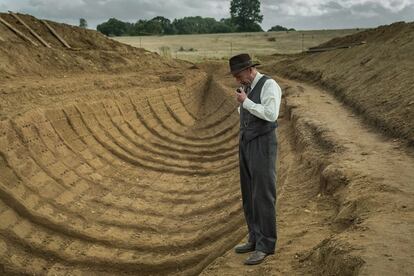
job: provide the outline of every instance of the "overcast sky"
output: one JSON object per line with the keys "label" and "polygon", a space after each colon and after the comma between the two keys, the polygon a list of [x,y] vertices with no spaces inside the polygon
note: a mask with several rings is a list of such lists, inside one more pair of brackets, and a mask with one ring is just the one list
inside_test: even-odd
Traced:
{"label": "overcast sky", "polygon": [[[135,22],[139,19],[150,19],[156,16],[162,16],[171,19],[197,15],[219,19],[229,17],[230,0],[205,0],[201,1],[195,0],[130,0],[0,0],[0,12],[11,11],[30,14],[40,18],[77,25],[81,17],[86,19],[90,28],[95,29],[97,24],[107,21],[111,17],[130,22]],[[261,25],[264,30],[268,30],[271,26],[278,25],[301,30],[320,29],[355,28],[360,27],[374,27],[398,21],[404,21],[409,22],[414,21],[414,0],[261,0],[261,9],[264,19]]]}

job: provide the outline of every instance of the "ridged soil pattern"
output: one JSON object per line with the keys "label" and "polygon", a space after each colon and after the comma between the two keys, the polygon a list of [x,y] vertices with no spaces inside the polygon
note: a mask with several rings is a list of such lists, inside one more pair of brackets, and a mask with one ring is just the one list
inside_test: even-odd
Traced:
{"label": "ridged soil pattern", "polygon": [[133,275],[196,274],[212,261],[234,245],[244,234],[238,179],[237,145],[238,141],[238,118],[234,102],[224,86],[204,75],[201,79],[196,79],[184,89],[171,83],[166,87],[135,94],[129,93],[109,99],[68,104],[62,108],[34,109],[9,120],[2,121],[0,127],[0,257],[3,269],[19,274],[63,274],[67,272],[85,274],[93,273],[110,275],[129,274]]}

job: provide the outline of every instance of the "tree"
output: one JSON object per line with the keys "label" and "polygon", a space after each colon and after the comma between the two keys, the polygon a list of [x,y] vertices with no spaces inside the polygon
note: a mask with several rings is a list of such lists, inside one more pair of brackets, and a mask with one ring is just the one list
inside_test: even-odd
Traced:
{"label": "tree", "polygon": [[213,18],[204,17],[198,16],[194,16],[192,17],[186,17],[179,19],[175,19],[172,24],[174,29],[177,34],[194,34],[217,33],[227,33],[235,31],[235,27],[231,23],[230,19],[224,19],[217,21]]}
{"label": "tree", "polygon": [[144,35],[148,35],[147,31],[146,30],[146,25],[147,21],[146,20],[142,20],[140,18],[135,24],[131,24],[133,25],[132,28],[128,34],[133,36]]}
{"label": "tree", "polygon": [[[114,18],[109,19],[107,22],[102,23],[97,26],[98,31],[108,36],[117,36],[128,35],[132,36],[145,35],[156,35],[179,34],[194,34],[217,33],[228,33],[237,31],[237,27],[230,18],[224,18],[219,21],[213,18],[203,17],[199,16],[187,17],[176,19],[172,22],[166,18],[161,16],[157,16],[149,20],[140,19],[135,23],[124,22]],[[262,31],[260,24],[254,23],[249,27],[251,31]]]}
{"label": "tree", "polygon": [[88,25],[86,19],[82,18],[80,18],[79,21],[79,27],[83,28],[87,28]]}
{"label": "tree", "polygon": [[289,29],[285,27],[278,25],[274,26],[272,26],[268,31],[268,32],[275,31],[295,31],[295,29],[291,28]]}
{"label": "tree", "polygon": [[98,31],[108,36],[119,36],[127,34],[130,31],[131,25],[130,23],[126,23],[115,18],[110,18],[108,21],[98,25],[97,28]]}
{"label": "tree", "polygon": [[151,23],[159,26],[160,34],[174,34],[174,30],[170,20],[164,17],[160,16],[156,16],[149,21],[153,22]]}
{"label": "tree", "polygon": [[[208,31],[209,25],[211,25],[211,19],[207,18],[203,18],[200,16],[195,16],[191,17],[186,17],[179,19],[175,19],[172,23],[174,27],[178,34],[192,34],[207,33]],[[208,23],[206,22],[210,22],[210,24]]]}
{"label": "tree", "polygon": [[212,26],[211,31],[213,33],[231,33],[236,31],[236,26],[233,25],[230,18],[223,18],[218,22],[217,22]]}
{"label": "tree", "polygon": [[260,0],[231,0],[230,7],[230,13],[232,22],[237,26],[237,31],[241,32],[258,31],[263,31],[259,24],[263,21],[263,15],[260,14]]}

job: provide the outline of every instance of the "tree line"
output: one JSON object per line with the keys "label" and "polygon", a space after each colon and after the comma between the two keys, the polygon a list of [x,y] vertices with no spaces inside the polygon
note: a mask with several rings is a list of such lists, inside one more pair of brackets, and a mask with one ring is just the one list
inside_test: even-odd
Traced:
{"label": "tree line", "polygon": [[[224,18],[217,21],[216,19],[207,17],[194,16],[171,20],[162,16],[157,16],[149,20],[138,20],[136,23],[124,22],[115,18],[111,18],[107,21],[97,26],[98,31],[108,36],[127,36],[150,35],[194,34],[219,33],[244,32],[262,32],[263,30],[259,23],[263,21],[263,17],[260,13],[260,0],[232,0],[230,3],[230,18]],[[291,31],[295,29],[288,29],[282,26],[276,25],[269,29],[269,31]],[[86,24],[86,21],[82,23]]]}
{"label": "tree line", "polygon": [[109,36],[121,36],[125,35],[129,36],[146,35],[161,35],[184,34],[194,34],[217,33],[228,33],[236,31],[236,26],[227,19],[223,19],[218,21],[213,18],[204,18],[200,16],[186,17],[179,19],[174,19],[172,22],[168,19],[160,15],[149,20],[139,20],[135,23],[124,22],[115,18],[110,18],[108,21],[98,25],[97,30],[102,33]]}

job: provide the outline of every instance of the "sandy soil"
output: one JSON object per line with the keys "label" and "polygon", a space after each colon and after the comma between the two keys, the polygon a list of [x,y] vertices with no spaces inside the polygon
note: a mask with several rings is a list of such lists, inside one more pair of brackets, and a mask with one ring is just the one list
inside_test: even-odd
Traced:
{"label": "sandy soil", "polygon": [[277,78],[284,88],[285,94],[284,101],[285,107],[278,132],[279,141],[278,186],[277,208],[278,220],[278,243],[276,255],[269,257],[263,265],[255,267],[246,267],[241,264],[247,256],[236,254],[231,250],[211,264],[201,275],[301,275],[305,274],[320,275],[410,275],[414,266],[412,249],[414,244],[412,237],[414,213],[412,208],[414,169],[414,156],[412,150],[405,147],[402,143],[385,137],[376,131],[371,130],[350,110],[337,101],[330,93],[306,84]]}
{"label": "sandy soil", "polygon": [[[21,16],[55,47],[50,50],[29,45],[1,26],[0,61],[0,274],[11,275],[218,275],[410,275],[414,268],[413,234],[414,226],[413,199],[414,159],[412,147],[407,147],[405,134],[395,139],[366,124],[359,114],[332,95],[334,91],[324,91],[322,81],[314,85],[280,77],[278,67],[291,61],[287,76],[300,61],[305,64],[307,57],[278,57],[262,68],[281,82],[284,93],[279,129],[277,218],[279,239],[276,253],[259,266],[249,267],[241,265],[245,256],[233,254],[232,248],[246,236],[240,198],[237,154],[238,118],[233,93],[235,83],[227,74],[226,64],[212,63],[196,65],[181,61],[164,59],[155,54],[118,43],[96,33],[51,22],[76,50],[66,50],[50,37],[34,17]],[[375,97],[365,108],[376,116]],[[9,15],[0,14],[5,19],[17,25]],[[393,91],[394,95],[405,95],[405,90]],[[396,104],[406,103],[403,96]],[[411,123],[403,121],[402,127]]]}
{"label": "sandy soil", "polygon": [[377,129],[381,129],[386,135],[405,140],[409,145],[414,146],[414,78],[412,77],[414,70],[414,22],[408,23],[400,22],[336,39],[325,43],[320,47],[347,45],[364,41],[365,44],[349,48],[317,53],[292,56],[275,56],[274,61],[267,64],[266,71],[289,78],[313,83],[334,93],[337,98],[353,108],[354,112],[363,117],[366,121]]}

